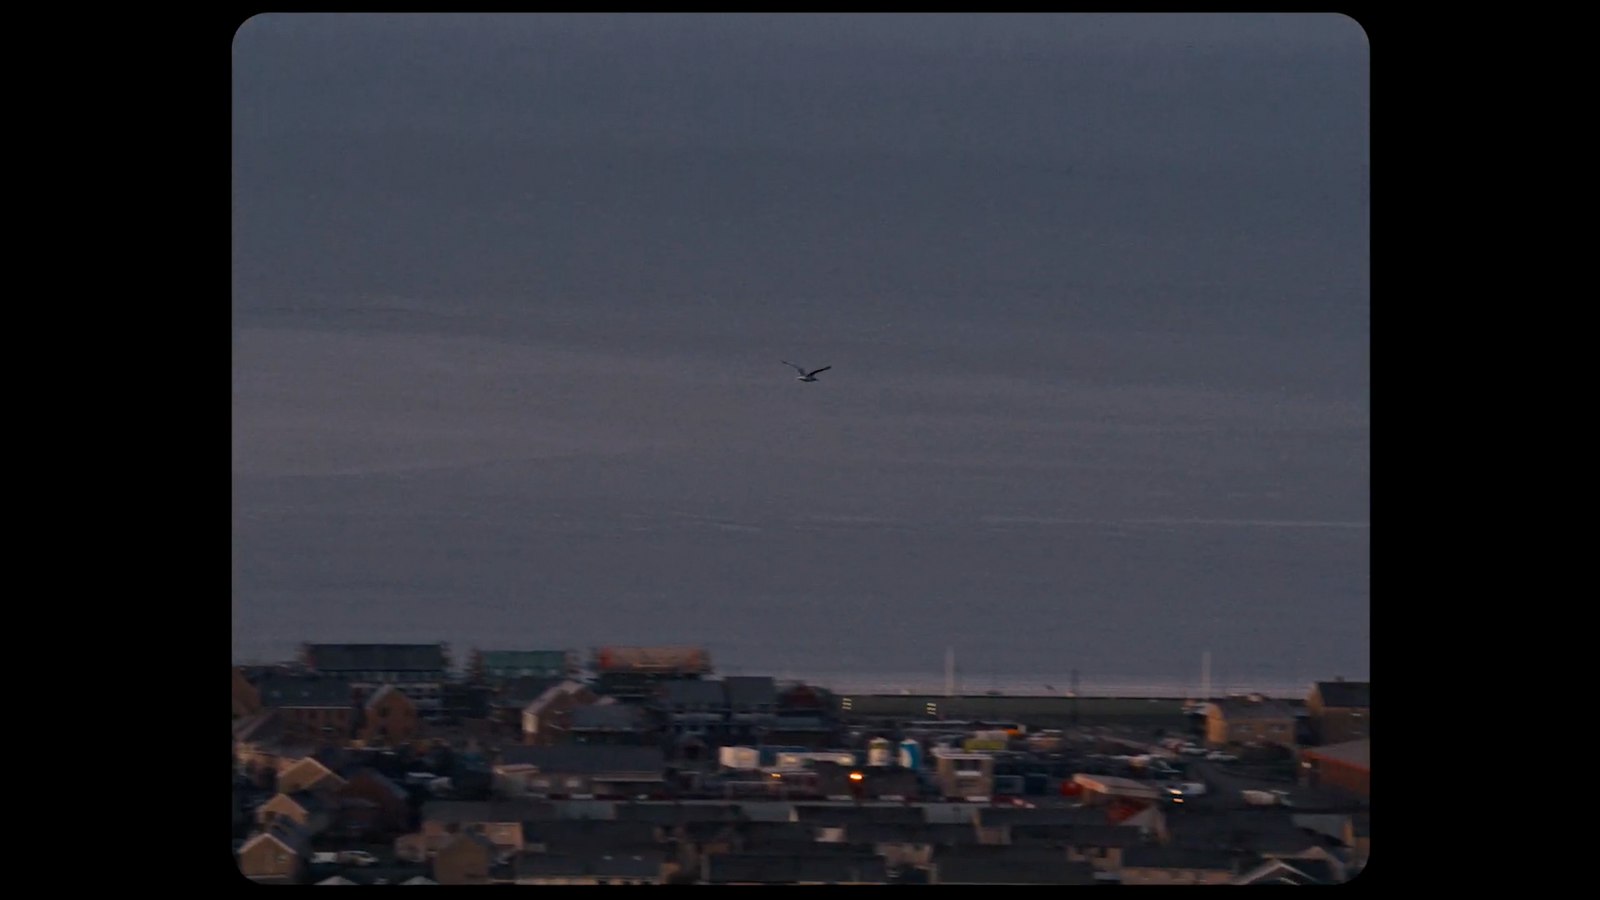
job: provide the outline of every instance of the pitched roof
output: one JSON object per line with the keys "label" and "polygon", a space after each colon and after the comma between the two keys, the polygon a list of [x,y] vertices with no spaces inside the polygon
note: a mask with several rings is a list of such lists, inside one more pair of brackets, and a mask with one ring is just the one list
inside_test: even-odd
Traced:
{"label": "pitched roof", "polygon": [[1141,829],[1133,826],[1117,825],[1088,825],[1021,824],[1011,826],[1011,840],[1014,845],[1036,845],[1087,848],[1126,848],[1141,845],[1144,841]]}
{"label": "pitched roof", "polygon": [[297,791],[290,794],[279,793],[272,798],[269,803],[281,798],[291,801],[307,814],[314,814],[318,812],[331,812],[335,809],[334,805],[324,800],[320,795],[307,791]]}
{"label": "pitched roof", "polygon": [[327,678],[296,678],[269,676],[256,685],[263,706],[283,708],[353,708],[354,704],[350,685],[346,680]]}
{"label": "pitched roof", "polygon": [[498,670],[521,670],[548,671],[562,674],[568,671],[570,659],[568,652],[561,650],[478,650],[477,664],[483,671]]}
{"label": "pitched roof", "polygon": [[507,680],[491,698],[490,703],[492,707],[523,709],[540,698],[553,687],[565,682],[561,680],[542,677],[526,676]]}
{"label": "pitched roof", "polygon": [[486,856],[492,861],[498,853],[496,845],[486,836],[470,830],[463,830],[451,836],[440,849],[440,852],[448,851],[466,842],[476,844],[486,852]]}
{"label": "pitched roof", "polygon": [[728,676],[724,680],[728,702],[735,708],[760,706],[775,707],[778,697],[775,679],[769,676]]}
{"label": "pitched roof", "polygon": [[1259,719],[1296,719],[1296,709],[1281,701],[1268,698],[1255,700],[1245,697],[1234,697],[1212,702],[1225,718],[1232,720]]}
{"label": "pitched roof", "polygon": [[569,820],[531,821],[523,823],[524,842],[544,844],[549,851],[592,850],[627,847],[634,848],[658,843],[655,824],[647,821],[594,819],[590,820]]}
{"label": "pitched roof", "polygon": [[398,784],[378,770],[368,767],[362,767],[349,772],[344,777],[347,783],[354,781],[358,778],[370,781],[378,785],[380,789],[387,793],[395,799],[403,801],[409,801],[409,793]]}
{"label": "pitched roof", "polygon": [[745,839],[747,843],[758,842],[787,842],[810,843],[815,841],[816,834],[814,825],[798,822],[783,821],[777,822],[758,821],[741,823],[738,827],[738,831]]}
{"label": "pitched roof", "polygon": [[1360,740],[1306,749],[1302,751],[1302,755],[1334,761],[1370,770],[1370,738]]}
{"label": "pitched roof", "polygon": [[975,845],[979,843],[979,835],[971,825],[943,823],[853,823],[846,825],[846,835],[850,840],[879,844],[922,844],[952,846]]}
{"label": "pitched roof", "polygon": [[1317,682],[1315,686],[1324,707],[1341,708],[1370,708],[1370,682],[1355,682],[1334,681],[1330,682]]}
{"label": "pitched roof", "polygon": [[1340,880],[1333,866],[1324,860],[1268,860],[1235,879],[1232,883],[1238,885],[1273,884],[1328,885],[1335,884]]}
{"label": "pitched roof", "polygon": [[438,800],[425,802],[421,810],[421,818],[426,821],[461,824],[475,823],[496,824],[520,823],[553,819],[557,814],[553,804],[530,800],[477,801]]}
{"label": "pitched roof", "polygon": [[707,857],[707,881],[716,883],[745,882],[776,884],[804,882],[843,883],[887,883],[886,862],[880,857],[853,857],[823,856],[801,857],[760,854],[714,854]]}
{"label": "pitched roof", "polygon": [[291,820],[281,818],[277,818],[250,836],[240,848],[240,854],[264,839],[274,841],[289,851],[299,855],[304,855],[309,846],[309,833]]}
{"label": "pitched roof", "polygon": [[1034,808],[1002,807],[978,807],[978,822],[984,826],[1013,825],[1108,825],[1109,821],[1104,808],[1091,806],[1075,807],[1048,807]]}
{"label": "pitched roof", "polygon": [[913,824],[926,824],[926,817],[920,808],[908,806],[846,806],[815,804],[795,805],[796,821],[824,826],[838,826],[873,823],[892,824],[896,823]]}
{"label": "pitched roof", "polygon": [[624,704],[595,704],[574,708],[568,724],[569,730],[591,730],[630,731],[642,729],[647,725],[644,711],[635,706]]}
{"label": "pitched roof", "polygon": [[628,802],[615,805],[615,813],[617,821],[638,821],[661,825],[675,825],[693,822],[731,822],[739,820],[739,808],[733,804],[649,804]]}
{"label": "pitched roof", "polygon": [[442,673],[448,668],[443,644],[311,644],[306,646],[306,658],[311,667],[320,671],[348,673],[372,671],[386,672],[399,671]]}
{"label": "pitched roof", "polygon": [[277,710],[269,707],[233,723],[232,740],[242,743],[252,743],[277,738],[282,734],[282,720]]}
{"label": "pitched roof", "polygon": [[516,861],[516,874],[520,877],[583,877],[614,878],[654,878],[660,876],[665,855],[659,851],[641,850],[626,852],[548,853],[523,854]]}
{"label": "pitched roof", "polygon": [[405,699],[407,703],[411,703],[410,699],[402,690],[391,684],[384,684],[374,691],[365,704],[365,708],[371,709],[382,700],[397,695]]}
{"label": "pitched roof", "polygon": [[1173,845],[1183,848],[1205,850],[1246,850],[1275,853],[1293,853],[1321,844],[1303,829],[1290,811],[1279,806],[1262,809],[1235,809],[1211,811],[1187,810],[1167,818],[1168,834]]}
{"label": "pitched roof", "polygon": [[1053,885],[1087,885],[1097,883],[1091,863],[1070,861],[1059,855],[1034,856],[1024,848],[1004,847],[999,854],[969,857],[960,855],[940,857],[936,863],[936,881],[941,884],[977,884],[1010,885],[1042,884]]}
{"label": "pitched roof", "polygon": [[595,775],[644,773],[659,774],[665,771],[667,760],[659,747],[568,745],[543,747],[539,746],[518,745],[505,748],[500,755],[500,766],[531,765],[542,771],[561,773],[583,773]]}
{"label": "pitched roof", "polygon": [[579,682],[569,679],[552,684],[530,702],[523,711],[536,714],[542,711],[557,699],[565,695],[575,694],[586,686]]}
{"label": "pitched roof", "polygon": [[1233,857],[1229,853],[1202,849],[1159,846],[1141,846],[1124,849],[1122,859],[1123,868],[1156,868],[1213,871],[1232,871],[1234,867]]}
{"label": "pitched roof", "polygon": [[727,703],[727,695],[723,682],[697,679],[674,679],[663,684],[659,694],[661,702],[666,705],[683,704],[699,704],[719,707]]}

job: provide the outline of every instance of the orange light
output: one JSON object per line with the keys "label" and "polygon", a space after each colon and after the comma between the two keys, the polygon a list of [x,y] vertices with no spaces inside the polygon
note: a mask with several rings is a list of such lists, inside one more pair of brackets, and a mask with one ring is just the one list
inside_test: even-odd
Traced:
{"label": "orange light", "polygon": [[862,774],[858,772],[852,772],[849,776],[850,780],[855,781],[860,781],[864,778]]}

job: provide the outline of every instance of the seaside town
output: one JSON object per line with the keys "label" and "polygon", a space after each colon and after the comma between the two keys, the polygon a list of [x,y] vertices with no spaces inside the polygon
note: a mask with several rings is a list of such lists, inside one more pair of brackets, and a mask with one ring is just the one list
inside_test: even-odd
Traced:
{"label": "seaside town", "polygon": [[445,644],[306,644],[293,662],[233,666],[233,850],[241,875],[262,884],[1334,884],[1360,874],[1369,855],[1370,684],[1340,678],[1308,684],[1298,696],[1231,695],[1188,699],[947,693],[844,695],[815,684],[751,675],[719,675],[701,647],[604,647],[585,654],[564,650],[471,650],[458,662]]}

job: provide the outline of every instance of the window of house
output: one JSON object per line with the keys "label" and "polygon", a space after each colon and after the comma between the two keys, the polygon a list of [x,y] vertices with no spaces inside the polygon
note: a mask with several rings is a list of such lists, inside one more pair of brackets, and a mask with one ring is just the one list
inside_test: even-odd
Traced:
{"label": "window of house", "polygon": [[578,777],[569,777],[566,782],[566,786],[569,788],[580,788],[582,785],[582,779]]}

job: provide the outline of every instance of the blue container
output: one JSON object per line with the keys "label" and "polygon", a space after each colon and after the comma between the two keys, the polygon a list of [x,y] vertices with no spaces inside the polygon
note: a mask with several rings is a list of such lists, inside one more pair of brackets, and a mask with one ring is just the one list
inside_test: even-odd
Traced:
{"label": "blue container", "polygon": [[920,770],[922,766],[922,749],[919,743],[913,740],[908,739],[901,742],[899,746],[899,763],[903,767],[915,770]]}

